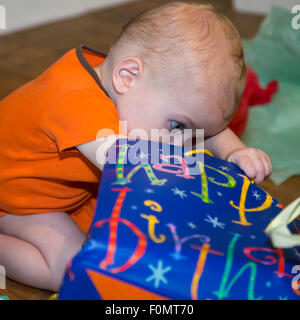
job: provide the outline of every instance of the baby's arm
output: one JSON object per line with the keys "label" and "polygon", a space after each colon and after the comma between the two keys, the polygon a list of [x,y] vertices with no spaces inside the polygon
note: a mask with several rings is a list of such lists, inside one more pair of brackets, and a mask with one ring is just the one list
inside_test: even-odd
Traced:
{"label": "baby's arm", "polygon": [[213,153],[217,157],[234,163],[240,167],[247,175],[250,179],[254,179],[255,183],[259,184],[262,182],[272,174],[272,165],[271,161],[269,157],[266,153],[261,150],[253,148],[249,148],[245,146],[237,136],[228,128],[227,128],[216,135],[205,140],[205,147]]}

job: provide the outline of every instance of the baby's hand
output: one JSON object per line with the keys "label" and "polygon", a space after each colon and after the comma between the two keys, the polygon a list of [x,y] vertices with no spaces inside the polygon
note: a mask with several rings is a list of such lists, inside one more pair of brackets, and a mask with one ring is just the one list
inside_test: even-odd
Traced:
{"label": "baby's hand", "polygon": [[250,179],[254,179],[255,184],[259,184],[262,182],[272,174],[272,165],[271,161],[269,157],[266,153],[261,150],[253,148],[243,148],[237,150],[230,154],[227,160],[234,163],[240,167],[246,174]]}

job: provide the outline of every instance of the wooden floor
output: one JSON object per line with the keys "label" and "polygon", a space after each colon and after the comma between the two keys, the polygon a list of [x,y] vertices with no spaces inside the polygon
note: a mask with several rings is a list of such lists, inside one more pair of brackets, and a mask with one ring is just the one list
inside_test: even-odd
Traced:
{"label": "wooden floor", "polygon": [[[123,24],[138,13],[144,10],[166,2],[162,0],[143,0],[112,8],[92,12],[83,16],[62,21],[20,32],[0,38],[0,100],[15,89],[38,75],[68,50],[84,43],[103,52],[107,52],[110,46],[118,35]],[[230,0],[213,0],[208,2],[212,3],[216,8],[227,16],[234,22],[243,38],[251,38],[256,34],[263,17],[236,13],[232,8]],[[261,187],[278,199],[284,206],[300,195],[300,176],[294,176],[277,187],[270,179],[262,183]],[[11,299],[48,299],[51,293],[23,286],[12,281],[8,280],[7,285],[7,290],[0,290],[0,296],[6,295]]]}

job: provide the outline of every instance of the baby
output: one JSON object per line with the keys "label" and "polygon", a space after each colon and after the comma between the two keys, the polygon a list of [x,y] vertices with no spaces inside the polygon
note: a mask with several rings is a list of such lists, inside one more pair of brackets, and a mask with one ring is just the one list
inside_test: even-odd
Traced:
{"label": "baby", "polygon": [[150,134],[150,129],[204,129],[205,147],[218,157],[236,163],[255,183],[260,183],[273,172],[270,158],[261,150],[246,147],[228,127],[241,98],[245,84],[245,66],[240,38],[237,31],[228,19],[216,12],[211,6],[193,3],[172,2],[138,15],[125,26],[120,36],[111,48],[107,57],[95,50],[83,46],[68,52],[36,79],[23,86],[0,102],[0,170],[0,265],[5,267],[7,276],[26,285],[54,291],[59,290],[67,264],[81,248],[95,209],[97,190],[101,176],[101,166],[97,160],[97,149],[105,144],[97,132],[102,129],[109,129],[119,135],[119,120],[127,121],[128,131],[141,127]]}

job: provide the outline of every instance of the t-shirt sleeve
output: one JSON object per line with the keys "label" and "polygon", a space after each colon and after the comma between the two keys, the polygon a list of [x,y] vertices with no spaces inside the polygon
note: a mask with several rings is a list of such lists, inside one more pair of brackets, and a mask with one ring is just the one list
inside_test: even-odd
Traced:
{"label": "t-shirt sleeve", "polygon": [[119,134],[119,127],[118,114],[114,104],[109,98],[104,97],[93,94],[87,94],[89,92],[75,91],[69,93],[58,99],[53,104],[48,107],[44,113],[42,121],[42,131],[52,140],[56,143],[59,152],[72,147],[95,140],[102,137],[114,134]]}

